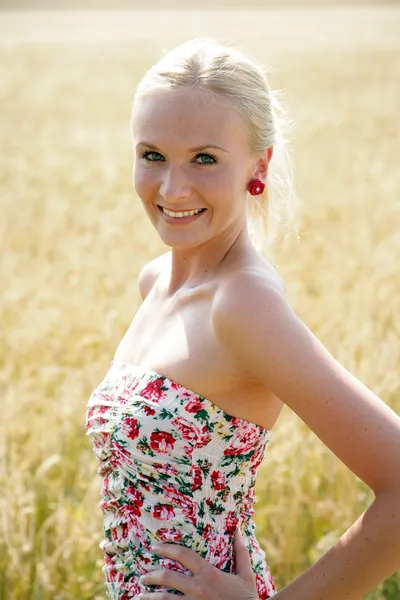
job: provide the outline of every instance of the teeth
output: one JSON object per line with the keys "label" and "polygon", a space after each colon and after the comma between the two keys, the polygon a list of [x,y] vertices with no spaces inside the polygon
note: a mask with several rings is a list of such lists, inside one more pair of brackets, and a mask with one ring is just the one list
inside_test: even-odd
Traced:
{"label": "teeth", "polygon": [[195,216],[193,215],[197,214],[203,210],[201,209],[197,209],[190,211],[177,212],[171,211],[163,207],[162,206],[163,213],[171,217],[178,218],[180,218],[190,216]]}

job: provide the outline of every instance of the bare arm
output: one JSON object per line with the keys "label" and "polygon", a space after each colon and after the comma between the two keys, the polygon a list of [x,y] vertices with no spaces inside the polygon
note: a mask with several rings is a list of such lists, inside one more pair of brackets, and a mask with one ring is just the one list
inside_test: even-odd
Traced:
{"label": "bare arm", "polygon": [[214,323],[216,335],[225,348],[239,358],[243,367],[286,403],[347,466],[375,492],[375,498],[365,513],[346,531],[332,548],[311,567],[276,595],[277,600],[357,600],[400,567],[400,471],[398,465],[400,454],[400,418],[388,406],[337,362],[293,311],[282,293],[263,278],[243,274],[240,281],[233,282],[221,290],[215,302]]}

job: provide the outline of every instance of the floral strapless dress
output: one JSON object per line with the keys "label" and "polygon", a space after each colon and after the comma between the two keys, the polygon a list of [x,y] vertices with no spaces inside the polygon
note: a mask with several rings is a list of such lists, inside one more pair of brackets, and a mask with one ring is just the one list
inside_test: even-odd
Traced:
{"label": "floral strapless dress", "polygon": [[104,379],[91,395],[87,405],[86,428],[99,462],[98,474],[102,477],[100,506],[104,514],[103,529],[105,536],[100,545],[104,553],[104,572],[107,596],[113,600],[135,600],[141,592],[165,591],[172,594],[183,595],[180,591],[162,586],[139,584],[139,577],[150,571],[168,568],[188,575],[192,574],[180,562],[153,554],[150,547],[157,542],[177,543],[192,549],[214,566],[227,573],[235,573],[234,534],[238,525],[250,554],[260,600],[266,600],[276,594],[276,588],[254,532],[256,524],[252,521],[256,475],[270,438],[270,431],[260,426],[229,415],[210,401],[170,379],[144,367],[114,360]]}

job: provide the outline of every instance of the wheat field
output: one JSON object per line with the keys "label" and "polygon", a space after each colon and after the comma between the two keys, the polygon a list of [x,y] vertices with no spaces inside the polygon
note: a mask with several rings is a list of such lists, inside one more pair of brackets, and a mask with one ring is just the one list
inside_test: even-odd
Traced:
{"label": "wheat field", "polygon": [[[143,263],[165,250],[151,228],[131,185],[132,154],[129,127],[130,104],[139,79],[165,49],[197,35],[211,35],[240,46],[270,68],[270,87],[285,91],[285,104],[295,124],[289,144],[296,188],[302,203],[299,243],[294,238],[276,246],[276,259],[294,310],[344,366],[400,413],[400,172],[398,166],[400,127],[400,6],[369,8],[182,11],[0,13],[1,174],[1,290],[0,553],[0,600],[104,600],[101,541],[100,486],[95,457],[84,429],[86,400],[104,375],[115,350],[139,304],[136,280]],[[374,494],[343,465],[287,407],[276,425],[257,483],[256,533],[280,589],[319,557],[371,503]],[[400,600],[400,574],[395,574],[367,596],[368,600]]]}

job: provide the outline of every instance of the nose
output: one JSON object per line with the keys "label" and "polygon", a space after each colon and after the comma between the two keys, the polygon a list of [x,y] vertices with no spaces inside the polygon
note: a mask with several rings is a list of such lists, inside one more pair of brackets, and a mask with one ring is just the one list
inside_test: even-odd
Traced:
{"label": "nose", "polygon": [[190,186],[188,181],[182,170],[176,167],[170,167],[164,174],[159,190],[161,196],[168,202],[178,201],[188,197],[190,194]]}

